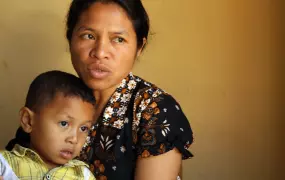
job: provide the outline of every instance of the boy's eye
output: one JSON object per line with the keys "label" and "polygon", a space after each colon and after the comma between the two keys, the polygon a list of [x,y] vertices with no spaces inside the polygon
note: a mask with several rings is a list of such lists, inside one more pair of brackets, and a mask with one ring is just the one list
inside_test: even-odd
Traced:
{"label": "boy's eye", "polygon": [[68,122],[66,121],[62,121],[59,123],[61,127],[67,127],[68,126]]}
{"label": "boy's eye", "polygon": [[83,132],[86,132],[90,129],[86,126],[82,126],[81,128],[80,126],[80,130]]}
{"label": "boy's eye", "polygon": [[114,42],[119,43],[123,43],[125,41],[124,38],[118,37],[117,36],[114,40]]}

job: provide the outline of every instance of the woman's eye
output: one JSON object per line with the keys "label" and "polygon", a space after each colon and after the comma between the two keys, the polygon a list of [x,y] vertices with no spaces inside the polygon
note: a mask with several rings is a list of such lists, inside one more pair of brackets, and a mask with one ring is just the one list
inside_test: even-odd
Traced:
{"label": "woman's eye", "polygon": [[62,121],[59,123],[61,127],[67,127],[68,126],[68,122],[66,121]]}
{"label": "woman's eye", "polygon": [[84,126],[83,126],[79,129],[83,132],[86,132],[90,129],[88,127]]}
{"label": "woman's eye", "polygon": [[82,37],[85,39],[95,39],[93,35],[91,34],[84,34]]}
{"label": "woman's eye", "polygon": [[122,43],[125,42],[124,38],[118,37],[114,39],[114,42],[118,43]]}

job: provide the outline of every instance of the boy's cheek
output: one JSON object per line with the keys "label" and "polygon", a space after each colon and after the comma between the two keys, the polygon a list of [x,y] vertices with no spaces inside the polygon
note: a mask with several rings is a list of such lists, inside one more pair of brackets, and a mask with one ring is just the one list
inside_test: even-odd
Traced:
{"label": "boy's cheek", "polygon": [[86,142],[87,134],[82,136],[81,136],[78,143],[79,148],[81,149],[85,142]]}

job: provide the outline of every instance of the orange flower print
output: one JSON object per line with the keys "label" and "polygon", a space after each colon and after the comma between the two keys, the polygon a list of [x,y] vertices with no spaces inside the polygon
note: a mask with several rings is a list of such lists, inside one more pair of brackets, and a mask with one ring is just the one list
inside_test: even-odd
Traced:
{"label": "orange flower print", "polygon": [[165,153],[165,144],[161,144],[159,150],[157,151],[161,154]]}
{"label": "orange flower print", "polygon": [[137,141],[137,135],[136,131],[134,131],[132,133],[133,137],[133,141],[136,145]]}
{"label": "orange flower print", "polygon": [[119,99],[121,94],[119,92],[115,92],[112,96],[111,98],[111,102],[115,102]]}
{"label": "orange flower print", "polygon": [[91,136],[94,137],[96,136],[96,130],[94,130],[93,132],[92,130]]}
{"label": "orange flower print", "polygon": [[98,167],[99,167],[100,163],[100,160],[95,160],[94,163],[95,166]]}
{"label": "orange flower print", "polygon": [[144,112],[143,114],[142,112],[142,117],[146,120],[150,120],[151,116],[152,117],[150,113],[146,112]]}
{"label": "orange flower print", "polygon": [[144,100],[145,99],[148,99],[150,97],[148,93],[146,91],[143,95]]}
{"label": "orange flower print", "polygon": [[102,175],[98,177],[98,180],[107,180],[107,177]]}
{"label": "orange flower print", "polygon": [[116,117],[112,117],[110,121],[110,123],[114,123],[117,119]]}
{"label": "orange flower print", "polygon": [[102,174],[103,172],[104,174],[105,168],[103,164],[100,164],[99,166],[99,170]]}
{"label": "orange flower print", "polygon": [[135,107],[139,106],[142,100],[142,97],[138,97],[135,101]]}
{"label": "orange flower print", "polygon": [[127,82],[131,79],[128,77],[125,78],[126,82]]}
{"label": "orange flower print", "polygon": [[121,91],[122,94],[125,94],[127,90],[126,88],[123,88]]}
{"label": "orange flower print", "polygon": [[148,141],[152,140],[152,136],[149,132],[145,132],[147,133],[144,133],[143,138],[144,140]]}
{"label": "orange flower print", "polygon": [[154,111],[155,116],[156,115],[160,113],[160,109],[159,108],[155,108]]}
{"label": "orange flower print", "polygon": [[148,150],[144,150],[142,154],[142,158],[145,158],[150,156],[150,154]]}
{"label": "orange flower print", "polygon": [[89,168],[90,171],[93,172],[95,171],[95,169],[94,165],[91,164]]}
{"label": "orange flower print", "polygon": [[148,105],[150,101],[150,99],[143,101],[140,106],[142,109],[145,109]]}
{"label": "orange flower print", "polygon": [[120,106],[120,102],[115,102],[113,106],[115,108],[119,108]]}
{"label": "orange flower print", "polygon": [[152,102],[149,106],[149,107],[154,108],[158,107],[157,106],[157,103],[156,102]]}

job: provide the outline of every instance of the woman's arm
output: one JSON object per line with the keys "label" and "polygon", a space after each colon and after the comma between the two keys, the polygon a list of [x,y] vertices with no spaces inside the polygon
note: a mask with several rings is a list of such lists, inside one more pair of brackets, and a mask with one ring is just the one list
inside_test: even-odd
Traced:
{"label": "woman's arm", "polygon": [[138,159],[135,174],[135,180],[176,180],[180,173],[182,163],[182,159],[187,159],[193,156],[188,150],[193,141],[193,134],[188,120],[182,111],[180,106],[172,96],[171,96],[158,90],[153,92],[145,92],[144,95],[138,98],[139,102],[135,102],[139,107],[135,108],[136,114],[134,122],[139,121],[137,134],[134,137]]}
{"label": "woman's arm", "polygon": [[135,176],[135,180],[150,180],[148,179],[155,180],[176,180],[179,173],[182,162],[182,156],[180,152],[176,149],[170,151],[160,155],[146,158],[141,158],[137,160],[136,172]]}

